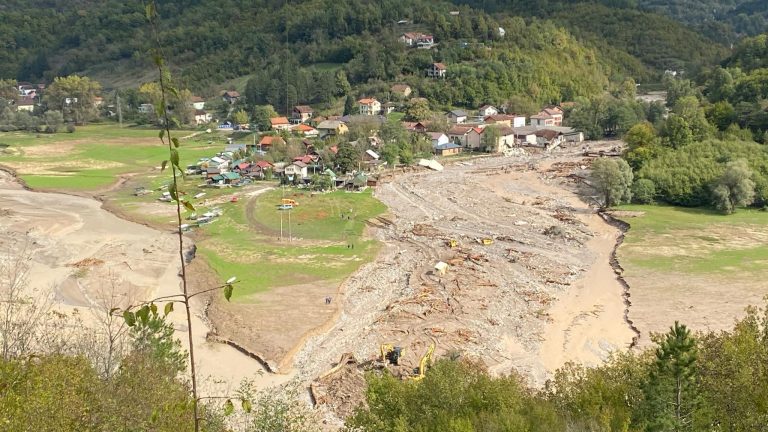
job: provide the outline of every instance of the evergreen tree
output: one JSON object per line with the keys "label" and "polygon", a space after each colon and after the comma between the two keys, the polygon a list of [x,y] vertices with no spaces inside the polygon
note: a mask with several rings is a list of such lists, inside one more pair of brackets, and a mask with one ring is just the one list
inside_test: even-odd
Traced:
{"label": "evergreen tree", "polygon": [[345,102],[343,115],[351,115],[354,113],[355,109],[355,103],[354,99],[351,95],[347,95]]}
{"label": "evergreen tree", "polygon": [[685,325],[676,322],[664,336],[656,350],[656,357],[647,382],[644,388],[645,403],[641,413],[648,432],[660,432],[673,431],[678,432],[694,430],[693,422],[699,398],[696,371],[697,354],[696,341]]}

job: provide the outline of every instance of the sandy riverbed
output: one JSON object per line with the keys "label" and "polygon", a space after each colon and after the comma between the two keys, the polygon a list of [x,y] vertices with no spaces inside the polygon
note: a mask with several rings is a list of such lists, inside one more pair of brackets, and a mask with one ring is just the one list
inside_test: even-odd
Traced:
{"label": "sandy riverbed", "polygon": [[[178,249],[176,236],[121,219],[102,209],[99,201],[83,197],[61,194],[31,192],[20,187],[10,175],[3,173],[0,179],[0,209],[5,209],[6,214],[0,221],[0,235],[5,238],[27,239],[33,252],[29,282],[30,286],[50,291],[54,297],[55,309],[65,312],[78,310],[86,325],[96,325],[93,313],[104,313],[102,300],[108,293],[120,299],[120,306],[180,292]],[[241,379],[255,377],[264,384],[285,380],[287,377],[261,376],[262,368],[257,362],[228,346],[205,342],[206,329],[197,309],[193,317],[193,331],[199,375],[202,379],[202,392],[215,395],[237,385]],[[182,308],[171,314],[171,319],[184,346],[187,346],[187,326]]]}

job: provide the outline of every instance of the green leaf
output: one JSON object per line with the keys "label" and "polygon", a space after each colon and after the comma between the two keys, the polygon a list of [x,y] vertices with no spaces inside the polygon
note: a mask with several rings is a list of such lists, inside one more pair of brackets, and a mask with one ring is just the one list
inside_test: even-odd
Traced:
{"label": "green leaf", "polygon": [[156,66],[161,67],[163,66],[163,59],[159,54],[155,54],[157,55],[154,55],[153,59]]}
{"label": "green leaf", "polygon": [[250,400],[244,399],[242,401],[242,408],[246,413],[250,413],[252,409],[252,404]]}
{"label": "green leaf", "polygon": [[161,166],[161,172],[165,170],[169,161],[167,160],[163,160]]}
{"label": "green leaf", "polygon": [[136,322],[136,318],[134,313],[130,311],[124,311],[123,313],[123,317],[126,323],[129,327],[133,327],[134,326]]}
{"label": "green leaf", "polygon": [[159,136],[158,134],[160,140],[163,140],[165,133],[166,132],[165,129],[161,129],[159,132]]}
{"label": "green leaf", "polygon": [[168,303],[166,303],[164,309],[164,316],[166,316],[171,312],[173,311],[174,307],[173,301]]}
{"label": "green leaf", "polygon": [[228,416],[232,414],[234,410],[234,406],[233,402],[229,399],[225,402],[224,407],[224,416]]}
{"label": "green leaf", "polygon": [[195,211],[195,207],[188,201],[184,201],[182,202],[184,206],[187,210],[194,212]]}
{"label": "green leaf", "polygon": [[151,2],[147,4],[145,8],[145,12],[147,20],[152,21],[152,19],[154,15],[154,6]]}
{"label": "green leaf", "polygon": [[146,305],[136,311],[135,316],[142,324],[146,325],[148,323],[150,308]]}
{"label": "green leaf", "polygon": [[156,304],[155,303],[151,303],[150,306],[150,310],[153,316],[156,317],[157,317],[158,313],[158,308]]}
{"label": "green leaf", "polygon": [[171,158],[171,163],[175,166],[181,170],[180,166],[179,165],[179,161],[180,159],[178,151],[174,148],[172,148],[170,152]]}
{"label": "green leaf", "polygon": [[178,196],[175,184],[171,184],[168,189],[168,191],[170,194],[173,200],[176,201],[178,200]]}
{"label": "green leaf", "polygon": [[224,288],[224,296],[227,301],[230,301],[233,291],[233,285],[229,284],[226,284]]}
{"label": "green leaf", "polygon": [[175,137],[172,137],[171,140],[173,144],[177,149],[180,145],[179,139]]}

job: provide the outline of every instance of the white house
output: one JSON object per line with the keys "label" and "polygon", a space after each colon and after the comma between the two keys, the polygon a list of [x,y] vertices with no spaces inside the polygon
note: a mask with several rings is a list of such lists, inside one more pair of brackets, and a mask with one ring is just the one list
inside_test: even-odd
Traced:
{"label": "white house", "polygon": [[270,122],[272,130],[288,130],[292,127],[287,117],[276,117],[274,118],[270,118]]}
{"label": "white house", "polygon": [[447,117],[449,122],[453,123],[458,124],[466,122],[467,118],[467,114],[465,111],[461,110],[453,110],[449,112],[448,111]]}
{"label": "white house", "polygon": [[207,124],[211,122],[212,120],[212,115],[209,113],[205,111],[200,109],[196,109],[194,113],[194,119],[196,124],[199,125]]}
{"label": "white house", "polygon": [[193,108],[197,110],[202,110],[204,109],[205,101],[204,99],[198,96],[192,96],[191,99],[191,103]]}
{"label": "white house", "polygon": [[380,114],[382,106],[380,102],[374,98],[363,98],[358,101],[359,114],[363,115],[367,115],[371,116]]}
{"label": "white house", "polygon": [[531,126],[561,126],[563,119],[563,112],[560,108],[556,107],[548,107],[539,112],[538,114],[531,116]]}
{"label": "white house", "polygon": [[478,114],[479,116],[484,118],[490,116],[497,115],[498,111],[494,106],[490,105],[484,105],[478,109]]}
{"label": "white house", "polygon": [[283,173],[287,176],[298,176],[303,179],[308,177],[308,169],[306,164],[300,161],[294,161],[294,162],[286,166]]}
{"label": "white house", "polygon": [[407,32],[409,33],[404,33],[400,36],[399,40],[409,47],[415,47],[424,49],[428,49],[433,47],[435,43],[434,40],[434,36],[415,32]]}
{"label": "white house", "polygon": [[442,146],[449,143],[450,141],[449,137],[445,134],[440,132],[431,132],[429,134],[433,148],[438,148],[436,147]]}

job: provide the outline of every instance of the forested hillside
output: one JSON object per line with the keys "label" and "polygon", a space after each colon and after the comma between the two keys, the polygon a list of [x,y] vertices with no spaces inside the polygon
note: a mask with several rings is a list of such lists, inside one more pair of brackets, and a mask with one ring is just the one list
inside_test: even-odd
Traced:
{"label": "forested hillside", "polygon": [[[550,9],[517,8],[498,8],[491,2],[471,2],[478,10],[441,1],[304,0],[291,2],[268,0],[173,0],[161,4],[161,37],[167,56],[185,85],[196,92],[212,91],[224,81],[252,75],[273,79],[288,70],[317,82],[320,75],[343,69],[351,84],[408,79],[426,95],[443,104],[475,104],[480,101],[499,102],[502,95],[526,93],[536,103],[560,101],[593,94],[605,88],[609,77],[620,83],[628,75],[642,82],[654,79],[665,68],[685,68],[715,62],[722,49],[672,21],[637,11],[590,5],[564,6],[551,3]],[[29,81],[85,72],[103,82],[106,88],[139,84],[150,70],[147,52],[151,38],[144,20],[141,2],[38,0],[13,0],[0,7],[0,57],[0,77]],[[434,35],[437,44],[432,50],[408,50],[397,38],[405,31],[420,31]],[[433,62],[444,62],[451,71],[450,86],[436,86],[434,82],[419,82],[425,67]],[[295,81],[292,89],[271,92],[273,99],[309,102],[321,100],[324,95],[302,93],[302,83]],[[262,101],[280,105],[268,97],[269,89],[263,89]],[[498,31],[500,26],[507,32],[503,38]],[[330,94],[330,89],[312,91]]]}

